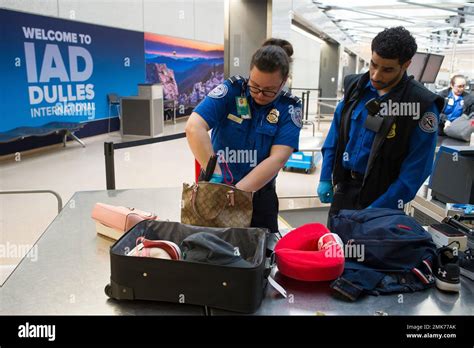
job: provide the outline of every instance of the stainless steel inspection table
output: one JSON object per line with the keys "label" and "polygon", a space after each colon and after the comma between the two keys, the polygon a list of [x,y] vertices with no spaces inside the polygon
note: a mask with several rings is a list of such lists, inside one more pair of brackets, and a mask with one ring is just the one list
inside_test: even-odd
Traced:
{"label": "stainless steel inspection table", "polygon": [[[26,256],[0,289],[0,315],[146,315],[206,315],[204,307],[185,304],[164,303],[147,301],[119,301],[108,299],[104,292],[104,286],[109,282],[110,272],[109,248],[112,242],[96,235],[94,223],[90,216],[93,207],[96,202],[127,206],[155,212],[160,218],[179,222],[181,188],[162,188],[158,189],[144,189],[77,192],[50,225],[35,245],[37,249],[37,259]],[[327,282],[317,283],[306,283],[285,278],[275,269],[273,273],[275,279],[287,290],[288,298],[282,298],[272,287],[268,286],[264,300],[256,315],[313,315],[317,314],[336,315],[372,315],[376,314],[401,315],[474,315],[474,283],[462,277],[462,289],[460,294],[446,294],[434,289],[422,292],[377,297],[369,296],[354,303],[343,301],[333,296]],[[219,315],[226,315],[235,313],[219,310],[210,310],[210,314]]]}
{"label": "stainless steel inspection table", "polygon": [[37,242],[37,259],[25,257],[0,289],[0,315],[157,315],[205,315],[204,307],[185,304],[176,304],[150,301],[120,302],[108,299],[103,290],[110,277],[110,265],[109,248],[114,242],[96,235],[95,223],[90,217],[94,203],[99,202],[145,209],[158,213],[161,218],[179,219],[179,189],[151,189],[149,190],[125,190],[76,192]]}

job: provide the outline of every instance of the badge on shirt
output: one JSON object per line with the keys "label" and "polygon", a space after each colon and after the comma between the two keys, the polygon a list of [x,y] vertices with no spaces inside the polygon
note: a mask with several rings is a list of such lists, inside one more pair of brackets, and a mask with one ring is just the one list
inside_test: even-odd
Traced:
{"label": "badge on shirt", "polygon": [[279,111],[275,108],[271,110],[270,111],[266,118],[269,123],[274,124],[278,122],[279,116]]}
{"label": "badge on shirt", "polygon": [[460,106],[464,106],[464,100],[463,98],[460,102]]}
{"label": "badge on shirt", "polygon": [[302,115],[302,108],[300,107],[296,107],[290,106],[290,108],[289,112],[291,116],[291,118],[293,122],[298,128],[302,128],[303,124]]}
{"label": "badge on shirt", "polygon": [[434,133],[438,128],[438,120],[436,115],[432,112],[426,112],[422,117],[419,122],[419,127],[420,127],[422,131],[429,133]]}
{"label": "badge on shirt", "polygon": [[391,128],[386,138],[389,139],[394,138],[396,135],[396,123],[393,123]]}
{"label": "badge on shirt", "polygon": [[218,99],[223,97],[227,94],[228,90],[227,86],[223,84],[221,84],[217,86],[210,92],[209,92],[208,96],[212,98]]}
{"label": "badge on shirt", "polygon": [[236,97],[236,102],[237,114],[243,118],[241,119],[249,119],[251,118],[250,109],[248,103],[247,98],[243,97]]}
{"label": "badge on shirt", "polygon": [[453,98],[449,98],[447,104],[450,106],[454,105],[454,99]]}
{"label": "badge on shirt", "polygon": [[243,121],[243,119],[232,114],[228,114],[227,118],[239,124],[241,124]]}

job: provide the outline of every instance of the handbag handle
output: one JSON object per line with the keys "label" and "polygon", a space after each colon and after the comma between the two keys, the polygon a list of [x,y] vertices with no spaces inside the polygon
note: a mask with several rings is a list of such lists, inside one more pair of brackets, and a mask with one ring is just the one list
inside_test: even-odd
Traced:
{"label": "handbag handle", "polygon": [[[197,182],[193,188],[191,200],[194,213],[201,219],[204,220],[209,220],[201,216],[201,214],[197,211],[196,204],[197,194],[199,186],[199,185]],[[228,203],[230,206],[234,206],[234,192],[233,190],[229,190],[226,195]],[[220,210],[219,210],[215,216],[208,218],[211,220],[213,220],[217,218],[227,206],[227,204],[224,204]]]}
{"label": "handbag handle", "polygon": [[[223,178],[225,183],[229,185],[230,185],[233,183],[234,179],[231,171],[229,167],[222,154],[221,153],[221,157],[224,164],[224,169]],[[230,182],[229,180],[227,180],[225,173],[229,174],[230,178]]]}

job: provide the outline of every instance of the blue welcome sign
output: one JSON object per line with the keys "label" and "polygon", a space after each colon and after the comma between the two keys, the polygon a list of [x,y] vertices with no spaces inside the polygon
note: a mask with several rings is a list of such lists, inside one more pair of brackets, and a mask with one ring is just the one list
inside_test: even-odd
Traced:
{"label": "blue welcome sign", "polygon": [[107,94],[114,93],[124,96],[137,95],[137,84],[145,81],[144,40],[143,33],[60,19],[35,15],[0,9],[0,89],[0,133],[21,126],[40,126],[53,121],[70,122],[86,122],[108,117]]}

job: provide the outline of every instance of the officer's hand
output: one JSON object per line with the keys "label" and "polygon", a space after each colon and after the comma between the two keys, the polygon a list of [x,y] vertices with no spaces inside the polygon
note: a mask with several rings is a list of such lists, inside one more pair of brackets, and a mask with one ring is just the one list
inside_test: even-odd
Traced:
{"label": "officer's hand", "polygon": [[333,186],[331,182],[332,181],[320,181],[317,191],[321,203],[332,203],[333,199]]}
{"label": "officer's hand", "polygon": [[222,183],[223,181],[223,176],[219,174],[214,173],[211,177],[210,181],[208,182],[217,183]]}

